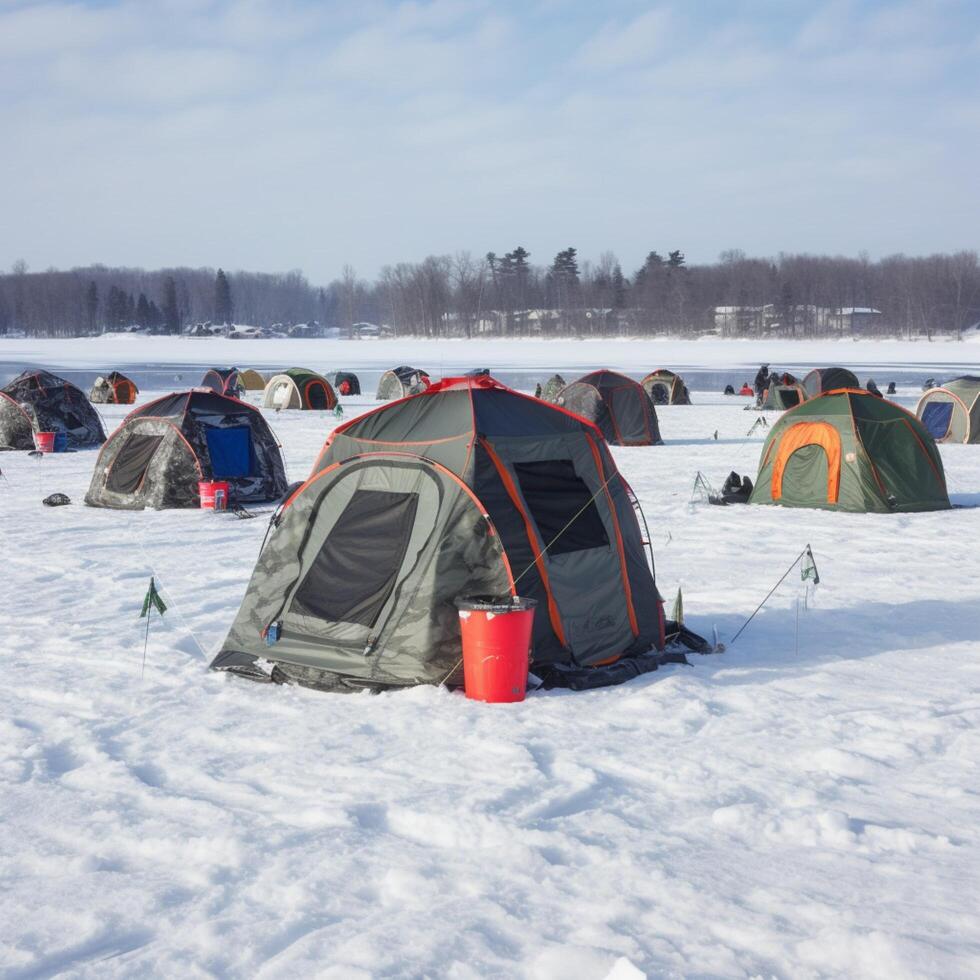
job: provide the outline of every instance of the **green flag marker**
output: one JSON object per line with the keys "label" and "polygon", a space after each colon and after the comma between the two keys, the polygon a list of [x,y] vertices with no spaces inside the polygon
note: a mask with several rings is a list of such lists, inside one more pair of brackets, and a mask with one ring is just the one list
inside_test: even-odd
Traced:
{"label": "green flag marker", "polygon": [[812,580],[815,585],[819,584],[820,578],[810,545],[808,543],[803,556],[801,566],[801,580],[804,581]]}
{"label": "green flag marker", "polygon": [[156,589],[154,580],[151,576],[149,587],[145,596],[140,614],[140,618],[146,617],[149,614],[151,607],[156,609],[161,616],[166,612],[167,606]]}

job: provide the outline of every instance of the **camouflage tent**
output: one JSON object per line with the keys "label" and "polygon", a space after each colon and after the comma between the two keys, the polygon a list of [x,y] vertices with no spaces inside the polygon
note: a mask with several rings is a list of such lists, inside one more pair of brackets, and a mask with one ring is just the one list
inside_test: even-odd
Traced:
{"label": "camouflage tent", "polygon": [[105,433],[99,416],[82,391],[68,381],[43,370],[30,370],[22,373],[0,391],[0,446],[27,450],[34,449],[33,436],[34,432],[55,431],[66,431],[69,449],[92,448],[105,442]]}
{"label": "camouflage tent", "polygon": [[239,387],[239,372],[237,368],[230,367],[228,368],[211,368],[205,374],[201,383],[201,387],[208,388],[220,394],[235,395]]}
{"label": "camouflage tent", "polygon": [[278,499],[288,488],[280,448],[261,412],[247,403],[213,392],[196,389],[164,396],[133,411],[107,441],[98,458],[85,502],[91,506],[125,509],[199,507],[198,481],[221,480],[229,482],[229,501],[236,505]]}
{"label": "camouflage tent", "polygon": [[656,412],[652,401],[640,384],[624,375],[608,370],[599,370],[581,378],[566,387],[560,397],[559,404],[595,424],[609,443],[617,445],[662,445]]}
{"label": "camouflage tent", "polygon": [[291,368],[281,374],[274,375],[267,384],[263,396],[263,408],[317,410],[333,409],[337,403],[336,393],[326,378],[312,371],[301,368]]}
{"label": "camouflage tent", "polygon": [[762,453],[757,481],[748,502],[862,512],[900,512],[950,508],[941,458],[934,442],[917,418],[896,405],[860,389],[841,389],[807,400],[774,422]]}
{"label": "camouflage tent", "polygon": [[423,370],[406,366],[399,366],[383,373],[379,381],[376,396],[376,400],[385,400],[398,399],[424,391],[430,382],[430,376]]}
{"label": "camouflage tent", "polygon": [[334,374],[332,381],[335,391],[340,395],[348,396],[361,395],[361,389],[359,379],[355,373],[344,371],[339,371]]}
{"label": "camouflage tent", "polygon": [[266,385],[265,377],[254,369],[245,369],[239,372],[238,381],[239,386],[242,390],[249,391],[263,391]]}
{"label": "camouflage tent", "polygon": [[560,374],[555,374],[546,381],[541,391],[540,398],[544,401],[553,404],[557,404],[560,396],[566,385],[565,381]]}
{"label": "camouflage tent", "polygon": [[89,397],[93,403],[119,404],[131,404],[135,402],[138,389],[134,382],[119,372],[112,371],[105,376],[98,377],[93,385]]}
{"label": "camouflage tent", "polygon": [[533,662],[540,671],[552,665],[587,666],[622,657],[635,658],[664,643],[662,609],[629,492],[598,429],[574,414],[510,390],[489,377],[445,379],[425,392],[362,415],[334,430],[306,483],[289,499],[258,561],[239,613],[212,667],[267,680],[256,661],[274,662],[273,677],[327,689],[377,689],[460,680],[461,641],[455,599],[461,596],[529,596],[539,601],[533,632]]}
{"label": "camouflage tent", "polygon": [[785,411],[795,407],[807,399],[804,389],[798,383],[789,385],[777,383],[771,383],[763,392],[761,406],[748,406],[748,410],[757,409],[769,411]]}
{"label": "camouflage tent", "polygon": [[929,389],[921,398],[916,409],[916,415],[937,442],[980,443],[980,377],[964,376],[947,382],[941,386]]}
{"label": "camouflage tent", "polygon": [[840,367],[829,367],[811,370],[805,377],[802,383],[805,398],[812,398],[830,391],[843,388],[857,389],[861,387],[857,376],[848,369]]}
{"label": "camouflage tent", "polygon": [[655,405],[690,405],[691,401],[688,390],[682,378],[675,373],[667,369],[657,369],[646,376],[641,383],[643,387]]}

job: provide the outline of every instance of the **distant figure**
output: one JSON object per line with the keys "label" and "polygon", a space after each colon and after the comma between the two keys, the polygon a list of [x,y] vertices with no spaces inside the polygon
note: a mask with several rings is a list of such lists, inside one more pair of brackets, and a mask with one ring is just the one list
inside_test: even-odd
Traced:
{"label": "distant figure", "polygon": [[540,383],[538,383],[535,390],[534,395],[535,398],[540,399],[542,394],[542,387]]}
{"label": "distant figure", "polygon": [[747,380],[743,385],[739,392],[739,395],[744,396],[753,396],[755,392]]}
{"label": "distant figure", "polygon": [[896,387],[896,383],[893,381],[889,383],[887,390],[887,394],[892,395],[897,393]]}
{"label": "distant figure", "polygon": [[724,393],[726,395],[735,395],[735,390],[733,385],[729,384],[725,386]]}
{"label": "distant figure", "polygon": [[350,395],[351,391],[351,386],[349,381],[345,378],[338,387],[338,390],[341,395]]}
{"label": "distant figure", "polygon": [[760,368],[755,378],[755,392],[759,397],[769,385],[769,368],[768,364],[763,364]]}
{"label": "distant figure", "polygon": [[875,383],[874,379],[868,379],[866,386],[866,390],[873,395],[879,398],[883,398],[883,395]]}
{"label": "distant figure", "polygon": [[926,391],[932,388],[937,387],[937,381],[933,378],[929,378],[922,384],[922,390]]}

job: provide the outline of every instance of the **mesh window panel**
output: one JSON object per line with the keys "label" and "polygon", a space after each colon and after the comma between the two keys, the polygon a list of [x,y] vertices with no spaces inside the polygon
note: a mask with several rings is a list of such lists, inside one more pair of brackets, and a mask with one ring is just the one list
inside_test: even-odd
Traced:
{"label": "mesh window panel", "polygon": [[418,494],[360,490],[354,494],[328,536],[293,599],[290,610],[328,621],[354,623],[369,627],[373,626],[393,589],[405,555],[414,524],[418,501]]}
{"label": "mesh window panel", "polygon": [[923,425],[936,440],[941,440],[946,437],[949,430],[954,406],[952,402],[931,401],[924,406],[922,420]]}
{"label": "mesh window panel", "polygon": [[576,473],[571,460],[547,460],[512,464],[525,500],[545,545],[561,534],[548,550],[548,554],[555,555],[608,546],[608,538],[595,502],[586,484]]}
{"label": "mesh window panel", "polygon": [[164,436],[132,434],[126,440],[111,467],[106,484],[108,490],[119,493],[134,493],[142,482],[148,467]]}

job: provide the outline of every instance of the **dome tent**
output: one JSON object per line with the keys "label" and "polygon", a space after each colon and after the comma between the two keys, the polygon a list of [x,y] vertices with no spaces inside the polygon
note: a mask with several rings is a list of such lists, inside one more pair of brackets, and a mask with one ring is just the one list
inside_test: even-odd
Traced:
{"label": "dome tent", "polygon": [[657,369],[646,376],[641,383],[643,387],[655,405],[690,405],[691,401],[688,390],[682,378],[675,373],[667,369]]}
{"label": "dome tent", "polygon": [[238,381],[239,386],[242,390],[249,391],[263,391],[266,384],[265,378],[256,369],[245,369],[239,372]]}
{"label": "dome tent", "polygon": [[811,370],[804,378],[802,384],[806,398],[813,398],[823,393],[842,388],[855,389],[860,389],[861,385],[856,375],[848,369],[840,367],[828,367]]}
{"label": "dome tent", "polygon": [[239,387],[239,373],[237,368],[231,367],[229,368],[211,368],[205,374],[201,383],[201,387],[208,388],[220,394],[234,395]]}
{"label": "dome tent", "polygon": [[597,425],[609,444],[628,446],[662,445],[655,408],[649,396],[639,383],[619,373],[603,369],[591,373],[566,386],[559,399],[559,404]]}
{"label": "dome tent", "polygon": [[288,489],[279,445],[260,411],[243,401],[206,390],[195,389],[158,398],[130,413],[105,444],[99,456],[85,501],[91,506],[124,509],[199,507],[198,481],[223,479],[229,483],[229,497],[232,504],[254,503],[276,499]]}
{"label": "dome tent", "polygon": [[800,384],[787,384],[771,383],[763,393],[761,406],[747,406],[747,410],[784,411],[794,408],[806,400],[806,393]]}
{"label": "dome tent", "polygon": [[116,404],[131,404],[135,402],[138,389],[134,382],[121,373],[114,371],[103,377],[98,377],[93,385],[89,397],[91,402],[95,403]]}
{"label": "dome tent", "polygon": [[[357,375],[351,372],[343,371],[337,371],[332,378],[332,383],[335,390],[338,394],[348,396],[361,395],[361,387]],[[343,389],[346,383],[346,390]]]}
{"label": "dome tent", "polygon": [[281,374],[274,375],[266,385],[263,397],[263,407],[279,409],[325,410],[333,409],[337,403],[336,393],[327,380],[315,372],[301,368],[291,368]]}
{"label": "dome tent", "polygon": [[623,657],[639,663],[652,646],[664,647],[663,611],[628,490],[597,428],[575,415],[482,377],[445,379],[423,393],[367,413],[333,431],[307,482],[290,498],[256,566],[240,610],[213,667],[268,680],[255,662],[267,659],[275,664],[273,679],[294,681],[325,689],[378,689],[458,679],[461,645],[455,597],[470,595],[508,596],[519,593],[539,600],[533,634],[533,661],[538,672],[557,665],[584,667]]}
{"label": "dome tent", "polygon": [[765,443],[750,503],[881,513],[945,509],[950,507],[942,463],[937,447],[920,422],[903,408],[860,389],[839,389],[806,401],[776,420]]}
{"label": "dome tent", "polygon": [[964,376],[947,382],[941,386],[931,388],[923,394],[916,408],[916,415],[937,442],[980,443],[980,377]]}
{"label": "dome tent", "polygon": [[82,391],[67,381],[45,370],[28,370],[16,377],[0,391],[0,446],[30,450],[34,448],[33,436],[34,432],[61,431],[67,432],[68,449],[92,448],[105,442],[105,433],[99,416]]}
{"label": "dome tent", "polygon": [[565,381],[560,374],[555,374],[544,383],[540,396],[541,400],[553,404],[557,404],[559,398],[566,385]]}
{"label": "dome tent", "polygon": [[376,396],[376,400],[385,400],[398,399],[422,392],[428,387],[430,379],[428,374],[423,370],[406,366],[400,366],[384,372],[379,380]]}

